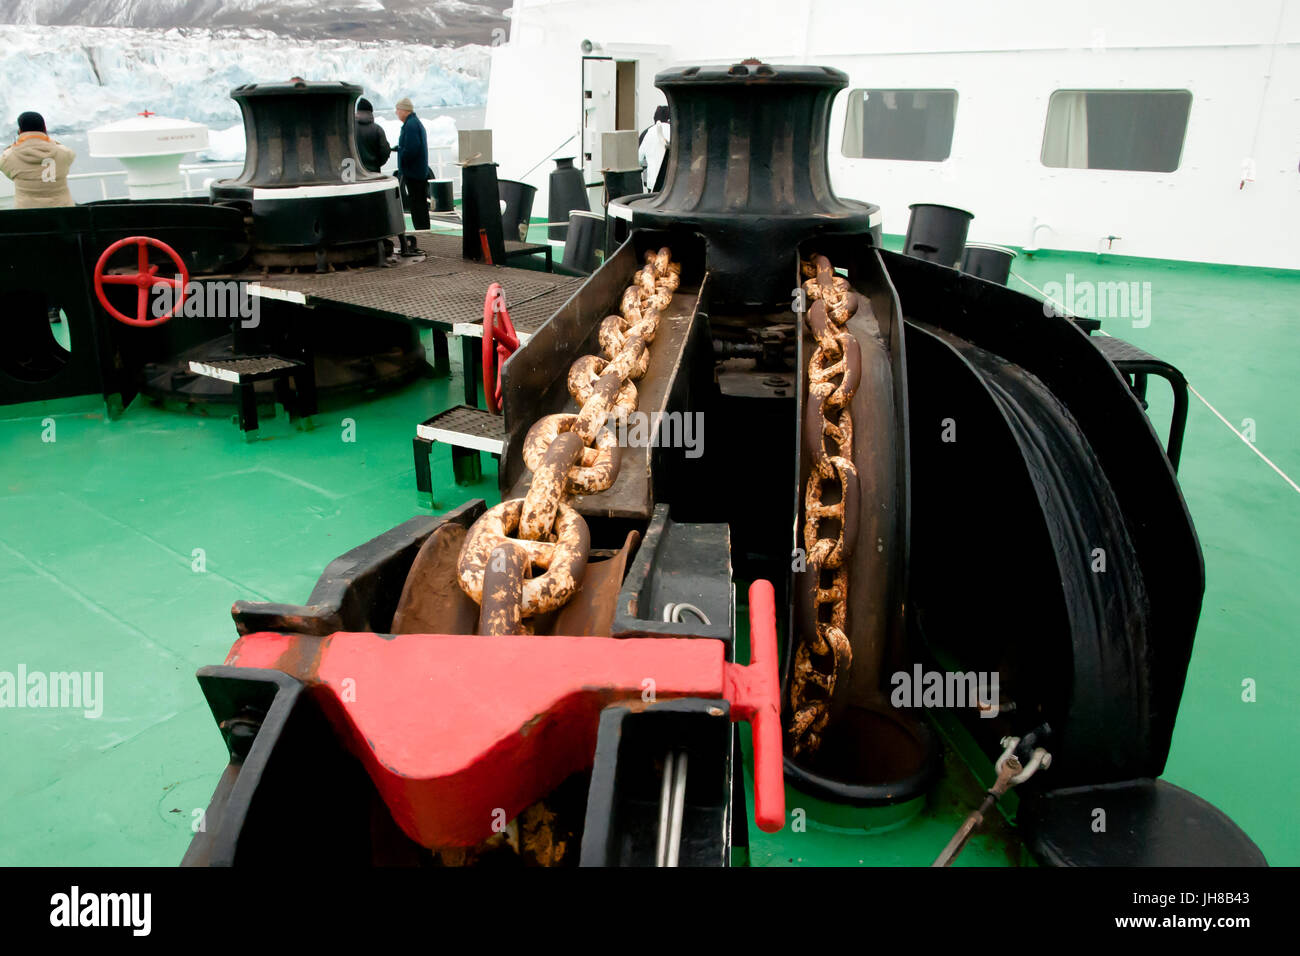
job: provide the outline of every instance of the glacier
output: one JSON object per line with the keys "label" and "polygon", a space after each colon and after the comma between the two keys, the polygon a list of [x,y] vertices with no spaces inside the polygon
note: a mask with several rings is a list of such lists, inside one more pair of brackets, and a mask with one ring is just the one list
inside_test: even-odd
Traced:
{"label": "glacier", "polygon": [[[490,47],[479,43],[444,47],[395,41],[359,41],[331,38],[301,39],[261,29],[214,30],[199,28],[148,29],[121,27],[36,26],[0,25],[0,123],[14,130],[17,115],[26,109],[42,112],[52,133],[78,132],[146,110],[203,123],[220,132],[240,123],[239,107],[228,95],[234,87],[251,82],[283,82],[296,75],[312,81],[344,80],[362,85],[377,111],[388,111],[401,96],[410,96],[419,112],[441,108],[479,106],[486,102]],[[429,131],[443,139],[448,135],[444,123]]]}
{"label": "glacier", "polygon": [[[216,162],[243,161],[246,149],[246,142],[242,122],[223,129],[209,129],[209,146],[197,154],[199,161]],[[444,149],[449,149],[457,145],[457,123],[453,117],[442,115],[431,118],[419,117],[426,130],[427,141],[430,151],[430,163],[437,174],[448,175],[444,165],[440,170],[439,163],[452,159],[455,153],[439,153]],[[383,128],[391,145],[396,146],[402,125],[395,117],[376,116],[375,122]],[[385,170],[396,168],[395,156],[385,163]]]}
{"label": "glacier", "polygon": [[0,23],[102,27],[131,27],[161,29],[199,25],[213,29],[258,28],[289,36],[319,39],[331,36],[408,41],[415,37],[436,44],[488,43],[506,31],[512,0],[332,0],[328,4],[315,0],[0,0]]}

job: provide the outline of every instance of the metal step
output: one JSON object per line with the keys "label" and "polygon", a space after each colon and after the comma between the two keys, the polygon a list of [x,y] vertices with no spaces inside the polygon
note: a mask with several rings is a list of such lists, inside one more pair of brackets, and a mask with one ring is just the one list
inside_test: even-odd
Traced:
{"label": "metal step", "polygon": [[498,455],[502,453],[505,435],[504,417],[484,410],[467,405],[458,405],[430,418],[417,426],[417,436],[423,440],[441,442],[458,447],[475,449]]}
{"label": "metal step", "polygon": [[246,384],[262,380],[279,377],[303,366],[303,362],[272,355],[246,357],[212,358],[202,361],[190,360],[189,365],[190,371],[198,375],[235,384]]}
{"label": "metal step", "polygon": [[1162,363],[1160,359],[1124,340],[1110,335],[1105,336],[1091,336],[1090,340],[1110,361],[1118,366],[1122,363],[1129,362]]}

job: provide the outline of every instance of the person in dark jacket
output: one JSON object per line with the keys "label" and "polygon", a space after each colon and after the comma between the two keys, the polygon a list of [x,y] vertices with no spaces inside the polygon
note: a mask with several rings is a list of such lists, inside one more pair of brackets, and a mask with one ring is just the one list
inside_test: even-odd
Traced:
{"label": "person in dark jacket", "polygon": [[387,161],[392,151],[383,127],[375,122],[372,103],[367,99],[361,97],[356,106],[356,138],[359,157],[364,168],[372,172],[379,172]]}
{"label": "person in dark jacket", "polygon": [[403,195],[407,202],[414,228],[426,229],[430,228],[428,182],[429,176],[427,138],[423,124],[415,114],[412,101],[405,97],[396,102],[396,114],[402,125],[396,150],[398,157],[398,169]]}

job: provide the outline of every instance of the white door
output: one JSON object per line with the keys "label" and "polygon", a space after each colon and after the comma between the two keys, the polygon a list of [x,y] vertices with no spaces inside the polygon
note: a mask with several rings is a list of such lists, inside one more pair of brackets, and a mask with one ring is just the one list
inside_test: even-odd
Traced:
{"label": "white door", "polygon": [[[601,133],[617,130],[617,63],[611,58],[583,57],[583,110],[581,167],[587,184],[602,182],[603,158],[601,154]],[[603,188],[592,187],[588,190],[591,207],[595,212],[602,209]]]}

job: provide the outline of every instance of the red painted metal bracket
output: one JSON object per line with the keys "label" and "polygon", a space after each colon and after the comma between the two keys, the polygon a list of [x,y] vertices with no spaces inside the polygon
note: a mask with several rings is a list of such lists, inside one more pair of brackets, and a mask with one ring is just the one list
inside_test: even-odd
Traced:
{"label": "red painted metal bracket", "polygon": [[727,698],[733,720],[751,720],[755,752],[755,821],[768,833],[784,825],[784,805],[773,589],[769,582],[759,580],[750,587],[751,666],[725,662],[723,643],[718,640],[573,636],[386,635],[340,632],[324,638],[266,632],[250,634],[235,642],[226,664],[279,669],[307,683],[334,725],[363,762],[399,826],[425,847],[471,846],[489,837],[500,820],[511,818],[592,762],[600,712],[612,703],[682,697]]}

